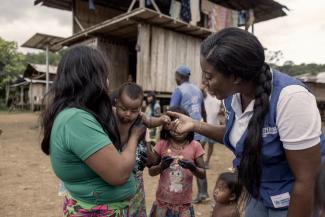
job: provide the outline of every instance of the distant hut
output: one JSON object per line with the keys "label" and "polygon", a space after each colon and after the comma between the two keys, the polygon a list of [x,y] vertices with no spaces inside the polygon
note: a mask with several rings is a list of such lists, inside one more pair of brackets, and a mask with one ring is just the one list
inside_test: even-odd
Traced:
{"label": "distant hut", "polygon": [[[38,110],[44,105],[43,99],[45,94],[46,82],[46,65],[34,64],[27,64],[26,68],[22,76],[16,79],[16,80],[10,87],[10,91],[9,96],[14,103],[21,108],[28,108],[33,111]],[[51,84],[55,78],[57,67],[49,65],[49,83]]]}
{"label": "distant hut", "polygon": [[322,120],[325,121],[325,72],[321,72],[317,74],[312,74],[308,73],[295,77],[302,81],[308,86],[311,91],[315,96],[317,101],[317,104],[321,114]]}

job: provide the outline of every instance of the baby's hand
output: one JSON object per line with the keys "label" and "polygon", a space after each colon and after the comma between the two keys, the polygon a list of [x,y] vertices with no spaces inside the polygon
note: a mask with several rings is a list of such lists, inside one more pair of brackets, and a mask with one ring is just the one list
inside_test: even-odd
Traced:
{"label": "baby's hand", "polygon": [[146,153],[142,151],[141,153],[140,151],[140,156],[138,168],[139,171],[143,171],[146,165],[147,165],[148,157]]}
{"label": "baby's hand", "polygon": [[146,129],[145,125],[142,123],[142,119],[140,117],[133,125],[131,131],[131,136],[135,136],[137,140],[139,140],[143,139],[145,135]]}

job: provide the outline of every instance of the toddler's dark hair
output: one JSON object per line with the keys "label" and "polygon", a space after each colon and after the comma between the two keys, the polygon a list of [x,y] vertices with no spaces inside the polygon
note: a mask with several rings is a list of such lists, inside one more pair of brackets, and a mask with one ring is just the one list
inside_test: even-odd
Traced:
{"label": "toddler's dark hair", "polygon": [[221,180],[222,181],[224,181],[227,185],[231,193],[235,195],[235,201],[237,202],[240,197],[242,190],[242,185],[240,185],[238,179],[238,175],[237,173],[229,172],[224,172],[219,175],[217,182]]}
{"label": "toddler's dark hair", "polygon": [[[187,116],[189,116],[188,112],[183,108],[182,107],[178,107],[174,106],[176,107],[171,107],[167,110],[170,111],[175,112],[183,114]],[[166,140],[168,140],[171,136],[170,132],[167,130],[163,128],[160,134],[160,138]],[[194,138],[194,132],[190,132],[190,134],[189,132],[185,139],[189,141],[190,143]]]}
{"label": "toddler's dark hair", "polygon": [[117,96],[115,97],[119,98],[121,97],[123,93],[124,93],[132,99],[134,100],[137,99],[142,99],[144,98],[144,94],[143,90],[141,86],[135,83],[131,82],[127,82],[127,83],[122,84],[119,88],[117,92]]}

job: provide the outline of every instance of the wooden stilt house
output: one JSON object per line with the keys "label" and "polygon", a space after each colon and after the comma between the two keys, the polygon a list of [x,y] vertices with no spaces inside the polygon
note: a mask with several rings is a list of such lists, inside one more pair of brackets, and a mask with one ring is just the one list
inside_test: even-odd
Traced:
{"label": "wooden stilt house", "polygon": [[[199,85],[201,81],[200,54],[200,42],[214,31],[209,29],[203,19],[197,22],[187,22],[171,16],[166,5],[171,0],[152,0],[148,1],[140,0],[46,0],[35,0],[35,4],[42,4],[51,7],[72,12],[73,28],[73,35],[59,42],[63,46],[71,46],[77,44],[83,44],[98,48],[106,54],[109,61],[110,80],[111,88],[114,89],[131,77],[146,90],[154,90],[158,92],[160,97],[167,97],[173,91],[176,86],[174,79],[175,68],[182,64],[189,66],[193,72],[190,79],[195,84]],[[189,4],[195,4],[199,11],[196,17],[202,17],[204,13],[200,8],[202,3],[220,4],[235,11],[253,8],[256,13],[255,22],[286,15],[283,10],[284,6],[277,3],[272,0],[259,1],[257,5],[247,0],[216,0],[212,1],[204,0],[191,0]],[[146,5],[149,1],[150,5]]]}

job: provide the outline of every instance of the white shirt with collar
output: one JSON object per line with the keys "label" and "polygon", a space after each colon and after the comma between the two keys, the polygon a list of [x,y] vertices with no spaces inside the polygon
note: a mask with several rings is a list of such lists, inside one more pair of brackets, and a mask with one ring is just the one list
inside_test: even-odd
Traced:
{"label": "white shirt with collar", "polygon": [[[315,97],[305,88],[299,85],[291,85],[282,89],[278,100],[276,116],[276,125],[278,129],[279,135],[285,149],[290,150],[303,150],[315,146],[320,142],[321,128],[321,120]],[[237,143],[245,131],[253,114],[253,109],[255,100],[252,100],[244,112],[242,110],[240,93],[235,93],[233,96],[231,105],[235,113],[235,118],[233,126],[230,133],[230,143],[235,147]]]}

